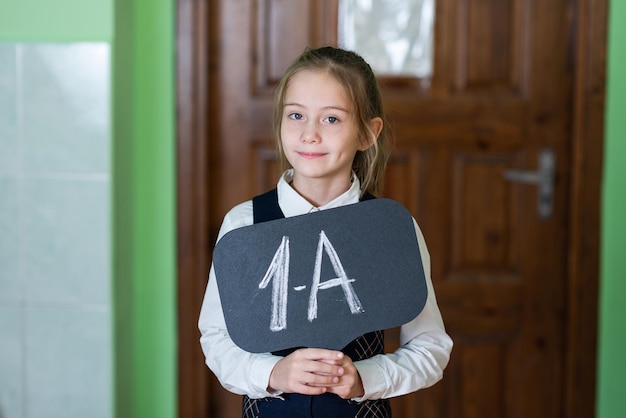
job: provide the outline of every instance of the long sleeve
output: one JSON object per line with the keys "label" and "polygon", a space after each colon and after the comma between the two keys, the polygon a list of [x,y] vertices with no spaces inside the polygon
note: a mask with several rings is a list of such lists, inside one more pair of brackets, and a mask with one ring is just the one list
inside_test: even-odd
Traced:
{"label": "long sleeve", "polygon": [[414,221],[416,233],[419,245],[427,283],[428,295],[424,309],[415,319],[400,328],[400,347],[393,353],[376,356],[354,363],[361,377],[365,391],[364,397],[357,399],[361,400],[395,397],[419,390],[433,385],[442,378],[444,368],[448,363],[453,344],[451,339],[445,331],[443,321],[438,307],[430,274],[430,259],[424,238],[418,226]]}
{"label": "long sleeve", "polygon": [[[224,388],[234,393],[247,395],[252,398],[262,398],[272,395],[266,391],[271,371],[280,358],[269,354],[258,354],[246,352],[234,344],[228,334],[224,318],[213,266],[211,266],[208,283],[200,313],[198,325],[201,333],[200,343],[206,359],[206,364],[216,376]],[[226,233],[236,228],[252,224],[252,207],[251,202],[246,202],[232,209],[225,217],[218,236],[218,241]]]}
{"label": "long sleeve", "polygon": [[246,352],[234,344],[228,335],[213,271],[211,267],[210,277],[200,315],[199,326],[202,335],[200,341],[206,359],[206,363],[226,389],[234,393],[247,395],[252,398],[262,398],[272,395],[266,390],[270,374],[275,364],[280,358],[269,354],[257,354]]}

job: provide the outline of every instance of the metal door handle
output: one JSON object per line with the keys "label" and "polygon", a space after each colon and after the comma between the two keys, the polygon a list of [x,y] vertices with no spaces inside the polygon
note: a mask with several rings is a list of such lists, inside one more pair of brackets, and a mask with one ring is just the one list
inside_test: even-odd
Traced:
{"label": "metal door handle", "polygon": [[554,189],[555,155],[551,149],[543,149],[539,152],[538,161],[538,167],[537,171],[516,170],[506,170],[504,174],[506,180],[528,184],[533,184],[538,186],[538,213],[539,217],[545,219],[550,217],[553,209]]}

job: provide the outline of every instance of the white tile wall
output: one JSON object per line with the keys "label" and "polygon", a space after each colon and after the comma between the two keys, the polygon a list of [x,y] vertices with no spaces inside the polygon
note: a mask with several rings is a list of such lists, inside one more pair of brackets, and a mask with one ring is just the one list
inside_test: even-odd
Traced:
{"label": "white tile wall", "polygon": [[79,417],[112,417],[112,349],[110,181],[110,46],[106,43],[43,44],[39,43],[0,43],[0,418]]}

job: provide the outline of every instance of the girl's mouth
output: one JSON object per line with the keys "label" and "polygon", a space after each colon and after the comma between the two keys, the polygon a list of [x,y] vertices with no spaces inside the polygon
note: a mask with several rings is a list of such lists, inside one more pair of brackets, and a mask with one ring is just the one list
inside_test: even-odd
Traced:
{"label": "girl's mouth", "polygon": [[297,152],[298,155],[303,158],[308,159],[314,159],[322,157],[327,154],[323,153],[315,152]]}

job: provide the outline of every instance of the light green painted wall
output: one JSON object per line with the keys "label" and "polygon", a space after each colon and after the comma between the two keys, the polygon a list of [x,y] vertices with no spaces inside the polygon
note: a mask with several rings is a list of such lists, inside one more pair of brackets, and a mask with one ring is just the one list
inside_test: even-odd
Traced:
{"label": "light green painted wall", "polygon": [[82,41],[108,41],[112,39],[113,31],[113,0],[0,0],[0,39],[15,41],[36,41],[59,42]]}
{"label": "light green painted wall", "polygon": [[626,50],[626,27],[623,23],[626,18],[626,2],[622,0],[610,0],[608,54],[607,95],[602,218],[600,312],[598,386],[598,418],[616,418],[626,416],[626,396],[624,380],[626,373],[626,327],[624,323],[626,316],[626,163]]}
{"label": "light green painted wall", "polygon": [[116,373],[117,417],[173,417],[177,415],[176,330],[175,178],[174,17],[174,0],[117,0],[115,14],[114,73],[114,186],[115,236],[114,240],[116,317],[116,352],[118,356]]}

